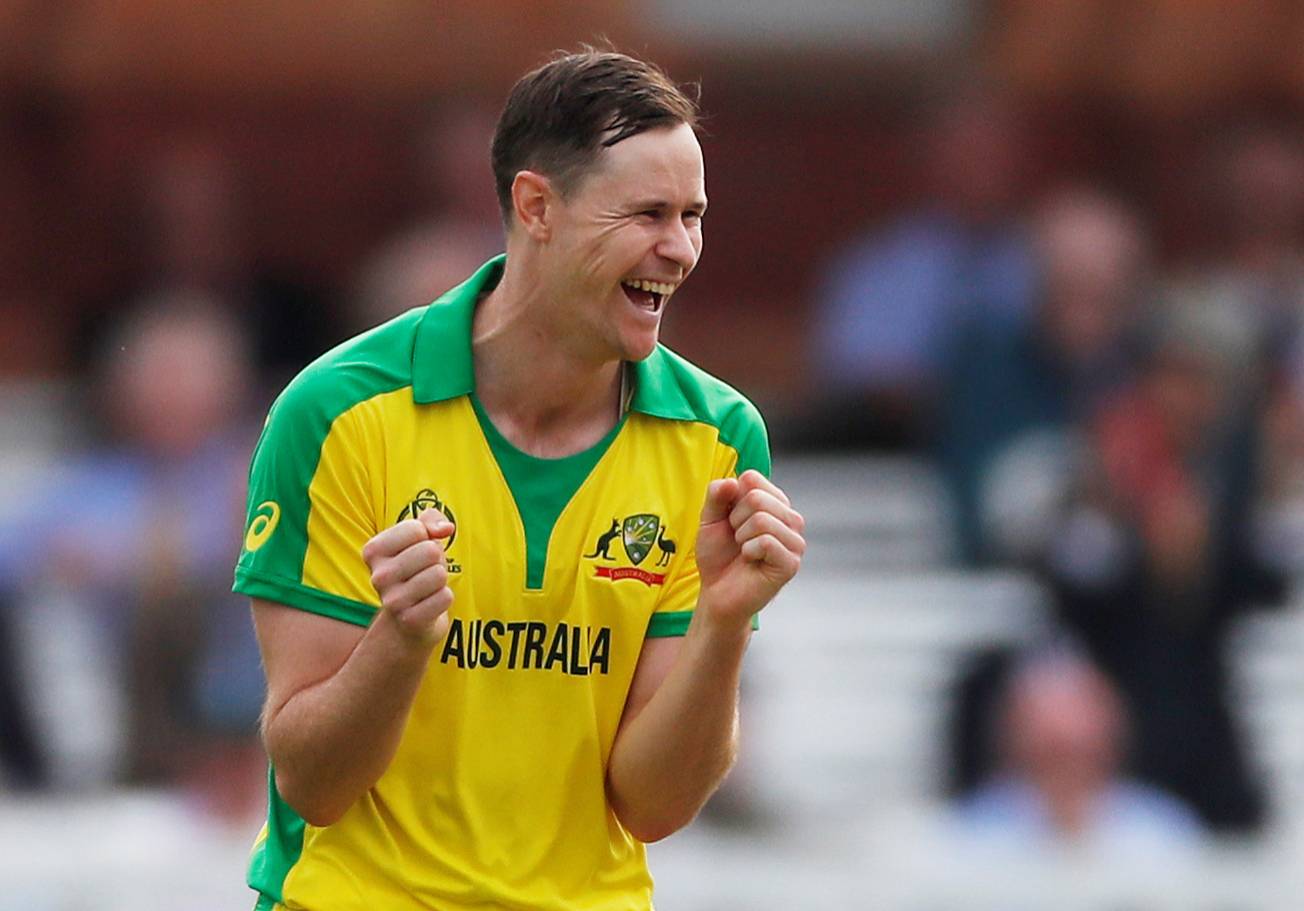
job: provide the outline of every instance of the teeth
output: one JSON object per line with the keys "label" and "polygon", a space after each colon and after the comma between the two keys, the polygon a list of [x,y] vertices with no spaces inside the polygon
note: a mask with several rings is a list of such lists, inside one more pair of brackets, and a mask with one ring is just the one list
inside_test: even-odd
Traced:
{"label": "teeth", "polygon": [[646,280],[630,280],[623,283],[629,287],[666,296],[672,294],[676,286],[670,283],[657,282]]}

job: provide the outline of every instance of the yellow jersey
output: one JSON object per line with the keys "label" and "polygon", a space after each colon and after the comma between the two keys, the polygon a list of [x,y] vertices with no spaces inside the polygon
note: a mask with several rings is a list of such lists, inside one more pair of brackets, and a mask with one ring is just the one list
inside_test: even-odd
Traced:
{"label": "yellow jersey", "polygon": [[595,911],[648,911],[652,887],[643,846],[622,827],[605,798],[605,776],[614,738],[644,638],[684,634],[700,585],[692,551],[707,483],[752,468],[769,473],[768,444],[759,412],[741,395],[663,347],[627,368],[633,384],[622,419],[606,438],[587,452],[561,459],[539,459],[516,450],[493,426],[475,399],[470,336],[475,304],[500,279],[505,258],[499,256],[445,296],[339,346],[306,368],[275,401],[254,455],[250,474],[249,525],[235,573],[235,591],[364,627],[379,605],[360,549],[380,530],[435,505],[457,525],[446,551],[454,600],[449,634],[433,653],[394,759],[382,777],[334,825],[312,827],[281,799],[269,774],[269,818],[253,849],[248,882],[259,894],[257,909]]}

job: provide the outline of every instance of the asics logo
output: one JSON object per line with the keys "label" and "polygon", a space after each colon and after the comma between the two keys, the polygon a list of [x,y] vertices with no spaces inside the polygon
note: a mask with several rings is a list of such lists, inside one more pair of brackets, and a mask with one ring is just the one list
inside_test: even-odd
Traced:
{"label": "asics logo", "polygon": [[281,513],[279,505],[273,501],[268,500],[260,504],[257,508],[256,513],[249,526],[244,543],[245,549],[250,552],[255,552],[265,544],[278,525]]}

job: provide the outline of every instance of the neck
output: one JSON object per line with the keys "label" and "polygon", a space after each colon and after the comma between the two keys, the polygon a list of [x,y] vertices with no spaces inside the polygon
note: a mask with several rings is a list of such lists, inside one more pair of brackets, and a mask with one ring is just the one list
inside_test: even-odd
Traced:
{"label": "neck", "polygon": [[620,416],[621,361],[585,357],[572,340],[549,319],[546,294],[523,280],[509,257],[506,271],[497,287],[477,307],[471,335],[477,397],[497,429],[520,450],[539,457],[555,458],[577,453],[597,443],[614,427]]}
{"label": "neck", "polygon": [[1075,838],[1086,834],[1091,818],[1091,812],[1094,801],[1094,793],[1071,789],[1066,791],[1052,791],[1047,793],[1047,810],[1052,826],[1062,837]]}

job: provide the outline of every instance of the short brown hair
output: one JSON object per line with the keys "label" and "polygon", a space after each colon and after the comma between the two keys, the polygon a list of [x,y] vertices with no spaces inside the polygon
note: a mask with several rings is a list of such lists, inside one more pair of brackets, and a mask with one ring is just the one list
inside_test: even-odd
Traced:
{"label": "short brown hair", "polygon": [[525,169],[536,171],[557,182],[562,193],[569,192],[601,150],[650,129],[685,123],[696,129],[698,114],[696,86],[685,92],[655,65],[618,52],[585,48],[581,51],[560,56],[522,77],[511,91],[494,133],[491,157],[497,195],[505,221],[510,225],[512,214],[511,187],[516,174]]}

